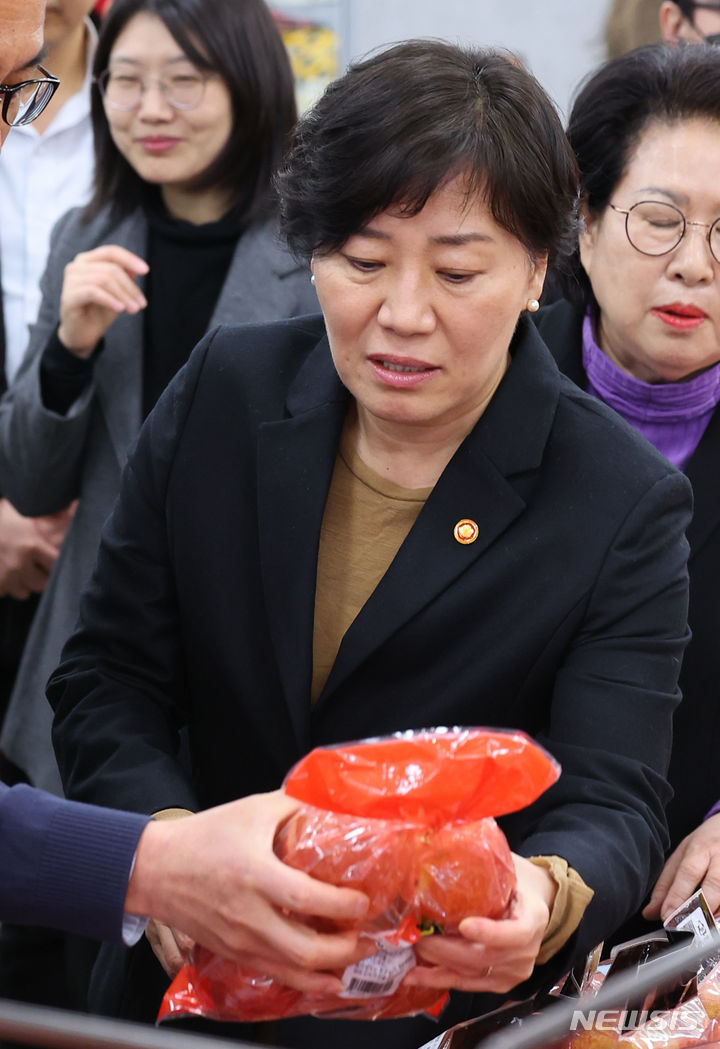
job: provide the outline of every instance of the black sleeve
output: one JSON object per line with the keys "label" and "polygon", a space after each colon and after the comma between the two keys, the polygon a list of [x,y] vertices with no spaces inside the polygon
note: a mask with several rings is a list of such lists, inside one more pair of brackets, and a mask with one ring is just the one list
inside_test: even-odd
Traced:
{"label": "black sleeve", "polygon": [[55,331],[43,351],[40,366],[40,380],[42,403],[46,409],[60,415],[65,415],[73,404],[82,394],[91,382],[94,368],[94,364],[102,348],[102,342],[88,359],[79,358],[63,345]]}
{"label": "black sleeve", "polygon": [[124,472],[118,503],[104,528],[95,571],[81,601],[79,626],[63,650],[60,665],[49,680],[47,695],[55,711],[53,740],[65,791],[73,799],[148,813],[171,807],[195,809],[199,806],[181,751],[181,730],[185,724],[187,705],[177,594],[165,519],[167,486],[213,332],[197,347],[186,366],[168,387],[144,425]]}

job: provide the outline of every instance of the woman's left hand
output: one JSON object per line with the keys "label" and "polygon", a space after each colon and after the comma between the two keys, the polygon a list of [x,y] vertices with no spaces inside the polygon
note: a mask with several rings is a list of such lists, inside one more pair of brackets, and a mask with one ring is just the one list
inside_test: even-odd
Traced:
{"label": "woman's left hand", "polygon": [[470,916],[460,923],[458,935],[434,935],[423,938],[416,946],[416,952],[422,962],[406,976],[404,984],[467,991],[507,992],[532,974],[540,947],[548,925],[556,890],[555,883],[546,870],[521,857],[513,855],[517,877],[517,892],[508,918],[497,920]]}

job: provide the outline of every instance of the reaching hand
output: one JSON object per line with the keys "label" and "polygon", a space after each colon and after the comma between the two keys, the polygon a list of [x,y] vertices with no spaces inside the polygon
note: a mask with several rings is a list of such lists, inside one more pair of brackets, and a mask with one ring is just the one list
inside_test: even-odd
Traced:
{"label": "reaching hand", "polygon": [[698,888],[702,889],[710,909],[715,913],[720,909],[720,814],[716,814],[701,824],[681,842],[668,859],[651,895],[650,901],[643,911],[644,917],[651,919],[660,918],[664,919]]}

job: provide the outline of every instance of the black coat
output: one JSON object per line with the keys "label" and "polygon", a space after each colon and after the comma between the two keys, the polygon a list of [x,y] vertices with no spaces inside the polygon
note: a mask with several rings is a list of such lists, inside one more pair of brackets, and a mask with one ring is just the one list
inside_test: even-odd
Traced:
{"label": "black coat", "polygon": [[[720,797],[720,777],[718,754],[720,728],[720,409],[716,409],[698,446],[685,467],[694,495],[694,513],[686,534],[691,548],[689,562],[690,586],[689,620],[692,636],[684,657],[680,678],[680,686],[683,699],[674,716],[674,740],[668,777],[674,793],[667,810],[672,850],[703,821],[704,816]],[[562,371],[582,388],[588,385],[582,362],[582,313],[565,302],[559,302],[539,312],[538,328]]]}
{"label": "black coat", "polygon": [[[81,623],[49,685],[49,696],[56,710],[54,736],[65,787],[73,797],[150,812],[170,806],[202,807],[278,786],[289,767],[312,746],[417,727],[481,724],[520,727],[542,740],[564,767],[559,783],[531,808],[502,822],[513,848],[523,855],[559,853],[596,889],[578,934],[544,976],[583,953],[638,906],[662,864],[671,718],[677,702],[676,676],[686,637],[686,525],[691,508],[688,481],[609,410],[562,378],[531,324],[523,319],[511,348],[512,364],[484,414],[449,463],[387,573],[348,630],[318,704],[310,706],[314,590],[320,526],[349,396],[334,371],[321,317],[244,329],[222,329],[205,339],[149,417],[126,471],[120,499],[104,533],[96,573],[82,603]],[[421,1043],[417,1029],[393,1022],[387,1044],[401,1049]],[[454,524],[466,516],[479,523],[479,539],[468,547],[454,541]],[[178,729],[187,725],[193,772],[189,777],[178,754]],[[323,1022],[313,1044],[341,1044]]]}

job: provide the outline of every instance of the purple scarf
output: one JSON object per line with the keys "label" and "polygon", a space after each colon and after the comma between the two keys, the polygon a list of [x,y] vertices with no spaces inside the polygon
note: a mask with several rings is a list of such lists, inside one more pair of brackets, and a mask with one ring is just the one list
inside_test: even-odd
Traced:
{"label": "purple scarf", "polygon": [[582,357],[587,379],[587,391],[608,405],[637,430],[676,467],[683,469],[695,450],[720,399],[720,362],[684,382],[652,384],[640,380],[624,372],[601,350],[596,341],[591,318],[588,312],[583,323]]}

